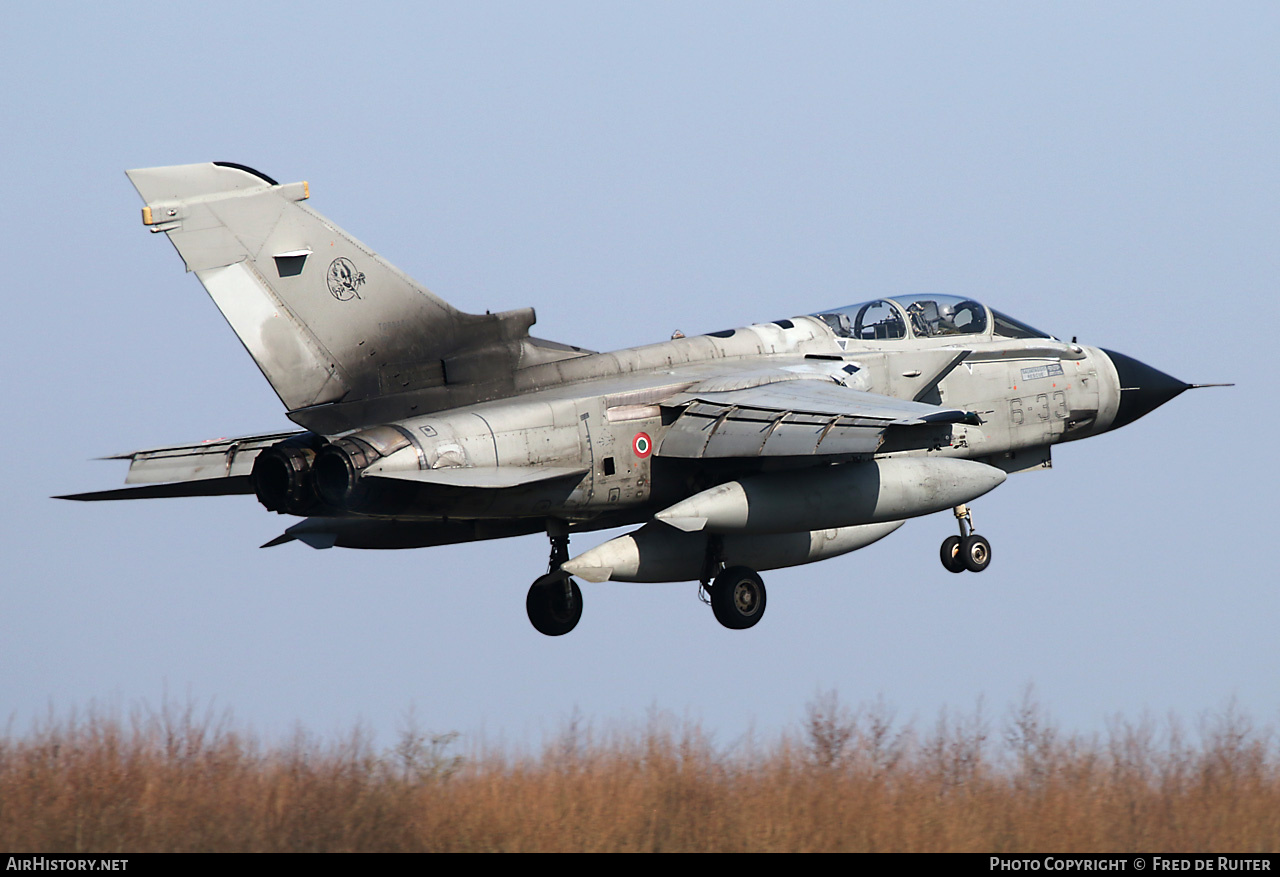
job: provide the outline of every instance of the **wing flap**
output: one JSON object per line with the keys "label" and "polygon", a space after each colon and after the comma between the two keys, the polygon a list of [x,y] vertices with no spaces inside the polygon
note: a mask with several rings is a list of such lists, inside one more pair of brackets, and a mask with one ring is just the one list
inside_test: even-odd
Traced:
{"label": "wing flap", "polygon": [[131,462],[125,484],[150,484],[194,481],[249,476],[254,460],[261,451],[281,440],[300,434],[298,431],[208,441],[194,444],[147,449],[113,456],[107,459],[126,459]]}

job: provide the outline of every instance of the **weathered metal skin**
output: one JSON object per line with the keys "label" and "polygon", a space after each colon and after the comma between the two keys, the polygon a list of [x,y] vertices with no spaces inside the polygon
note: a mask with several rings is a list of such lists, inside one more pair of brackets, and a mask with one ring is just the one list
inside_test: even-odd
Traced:
{"label": "weathered metal skin", "polygon": [[[749,626],[763,610],[763,584],[748,570],[804,564],[857,549],[888,534],[907,518],[961,506],[1002,484],[1007,474],[1051,467],[1051,447],[1129,424],[1191,386],[1120,353],[1058,340],[971,299],[931,294],[905,295],[603,354],[530,336],[533,309],[467,315],[431,293],[304,204],[311,194],[307,183],[281,184],[240,164],[208,163],[128,171],[144,202],[143,221],[152,232],[165,233],[208,292],[303,431],[150,450],[128,455],[132,487],[71,497],[101,499],[253,493],[267,510],[307,517],[269,545],[296,539],[316,547],[418,547],[546,531],[553,543],[549,588],[569,573],[593,580],[656,581],[706,577],[711,566],[731,564],[743,614],[722,599],[712,601],[726,626]],[[567,554],[568,532],[644,523],[642,529],[572,559]],[[530,613],[545,612],[539,629],[556,635],[566,610],[543,591],[531,591]],[[990,544],[974,541],[962,522],[969,568],[979,572],[990,559]]]}
{"label": "weathered metal skin", "polygon": [[[401,425],[418,453],[399,455],[398,466],[410,468],[526,466],[579,464],[589,468],[575,488],[532,491],[520,505],[522,513],[549,514],[572,518],[588,515],[596,505],[597,488],[617,492],[607,505],[644,508],[651,492],[651,458],[638,458],[628,445],[634,435],[644,431],[659,449],[675,418],[664,424],[661,403],[684,393],[696,381],[671,382],[673,369],[646,372],[636,367],[617,385],[626,391],[610,395],[660,403],[608,406],[602,397],[572,398],[573,383],[524,396],[406,420]],[[1011,358],[1020,353],[1003,344],[1002,357],[985,356],[977,343],[977,362],[953,370],[934,387],[942,402],[958,399],[978,400],[971,407],[983,421],[981,425],[949,424],[938,426],[920,447],[882,446],[883,457],[956,457],[976,460],[1008,471],[1021,471],[1016,453],[1103,432],[1113,418],[1119,389],[1108,359],[1099,350],[1040,342],[1030,351],[1035,358]],[[881,350],[866,355],[842,352],[840,361],[859,364],[870,392],[894,390]],[[1021,371],[1044,361],[1056,347],[1073,379],[1022,382]],[[507,498],[479,497],[465,505],[467,515],[503,515]],[[760,347],[759,329],[771,336],[771,347],[791,350],[776,335],[787,332],[771,325],[736,332]],[[357,464],[344,464],[343,489],[354,495],[359,472],[372,460],[367,454]],[[734,339],[709,339],[707,363],[724,364],[722,344]],[[637,358],[644,363],[655,358],[654,348],[661,348],[664,365],[671,347],[692,339],[681,339],[649,348]],[[796,318],[796,324],[809,323],[812,330],[801,337],[810,349],[826,327],[805,318]],[[790,352],[763,356],[783,367],[805,363]],[[434,517],[441,502],[425,502],[431,491],[424,490],[422,511]],[[595,355],[565,362],[574,369],[592,365]],[[690,356],[684,361],[693,367],[679,376],[698,377],[700,364]],[[921,506],[923,515],[957,503]],[[605,475],[602,462],[614,458],[614,474]],[[896,389],[904,394],[913,387],[900,378]],[[612,354],[609,364],[622,363],[620,355]],[[851,459],[859,455],[838,455],[835,459]],[[335,507],[355,509],[349,501]],[[1034,454],[1037,467],[1045,458]]]}

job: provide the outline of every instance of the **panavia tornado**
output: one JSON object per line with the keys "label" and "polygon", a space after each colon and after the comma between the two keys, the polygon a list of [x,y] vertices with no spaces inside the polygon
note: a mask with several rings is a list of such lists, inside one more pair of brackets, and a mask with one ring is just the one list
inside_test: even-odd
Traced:
{"label": "panavia tornado", "polygon": [[[247,494],[271,511],[302,518],[267,546],[297,540],[314,548],[416,548],[545,532],[550,541],[549,568],[529,588],[525,607],[535,629],[552,637],[572,631],[582,615],[582,594],[576,581],[699,582],[699,594],[725,628],[749,629],[764,616],[767,590],[758,572],[844,555],[882,539],[910,518],[951,510],[959,529],[941,543],[941,563],[949,572],[983,571],[992,559],[991,545],[975,531],[969,503],[1000,485],[1011,474],[1050,467],[1052,446],[1125,426],[1193,386],[1119,353],[1057,339],[974,299],[938,294],[899,295],[605,354],[532,336],[534,309],[469,315],[432,294],[308,206],[308,183],[282,184],[242,164],[218,162],[127,171],[143,200],[142,223],[168,238],[211,296],[301,430],[127,453],[129,487],[64,497],[91,500]],[[639,525],[636,529],[574,557],[568,548],[572,533]]]}

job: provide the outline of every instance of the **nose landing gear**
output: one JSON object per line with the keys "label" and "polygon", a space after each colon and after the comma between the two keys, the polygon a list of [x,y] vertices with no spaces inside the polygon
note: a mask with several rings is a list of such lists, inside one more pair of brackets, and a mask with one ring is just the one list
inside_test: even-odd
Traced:
{"label": "nose landing gear", "polygon": [[957,573],[965,571],[980,572],[986,569],[991,560],[991,547],[989,541],[974,532],[971,512],[967,506],[962,504],[954,509],[961,535],[947,537],[941,545],[940,558],[943,566],[950,572]]}

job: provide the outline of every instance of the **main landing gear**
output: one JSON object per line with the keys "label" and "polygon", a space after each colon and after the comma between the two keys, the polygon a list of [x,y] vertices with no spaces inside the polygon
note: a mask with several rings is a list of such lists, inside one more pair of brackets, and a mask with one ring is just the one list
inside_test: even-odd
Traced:
{"label": "main landing gear", "polygon": [[767,595],[765,586],[760,576],[751,568],[744,566],[724,567],[718,537],[712,537],[708,546],[707,560],[699,587],[699,596],[710,604],[717,621],[727,628],[736,630],[747,629],[757,624],[765,612]]}
{"label": "main landing gear", "polygon": [[974,532],[971,512],[967,506],[962,504],[954,509],[961,535],[947,537],[943,542],[940,549],[940,558],[943,566],[952,573],[959,573],[965,571],[980,572],[986,569],[991,560],[991,547],[989,541]]}
{"label": "main landing gear", "polygon": [[571,577],[560,569],[561,564],[569,559],[568,547],[569,541],[568,526],[564,521],[548,521],[547,530],[551,545],[548,573],[538,578],[530,587],[526,601],[526,608],[529,619],[535,629],[547,636],[560,636],[572,631],[581,618],[583,604],[581,590]]}

